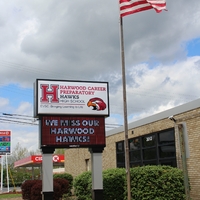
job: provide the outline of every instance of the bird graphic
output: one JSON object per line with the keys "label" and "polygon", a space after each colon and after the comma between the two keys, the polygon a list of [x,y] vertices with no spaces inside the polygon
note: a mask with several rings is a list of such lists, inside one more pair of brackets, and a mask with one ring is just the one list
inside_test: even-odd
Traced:
{"label": "bird graphic", "polygon": [[96,98],[92,98],[88,101],[87,105],[88,107],[92,106],[93,108],[93,110],[97,110],[98,111],[107,109],[106,108],[106,104],[105,103],[101,98],[95,97]]}

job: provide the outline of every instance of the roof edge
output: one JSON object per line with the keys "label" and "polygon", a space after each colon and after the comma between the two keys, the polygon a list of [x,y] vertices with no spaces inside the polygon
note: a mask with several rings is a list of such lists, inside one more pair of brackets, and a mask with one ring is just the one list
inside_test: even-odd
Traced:
{"label": "roof edge", "polygon": [[[145,125],[150,123],[164,119],[169,117],[170,116],[175,115],[186,112],[192,110],[193,110],[200,107],[200,99],[199,99],[192,101],[178,106],[161,112],[144,118],[130,123],[128,125],[128,129],[130,129]],[[124,126],[117,128],[106,132],[106,136],[110,136],[120,132],[123,132],[124,130]]]}

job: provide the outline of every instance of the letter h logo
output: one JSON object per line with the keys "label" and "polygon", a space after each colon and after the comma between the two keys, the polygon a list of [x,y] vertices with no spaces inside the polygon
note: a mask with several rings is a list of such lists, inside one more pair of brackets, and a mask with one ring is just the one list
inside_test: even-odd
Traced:
{"label": "letter h logo", "polygon": [[46,103],[58,103],[59,101],[58,95],[58,91],[59,85],[54,85],[42,84],[40,85],[42,93],[41,102]]}

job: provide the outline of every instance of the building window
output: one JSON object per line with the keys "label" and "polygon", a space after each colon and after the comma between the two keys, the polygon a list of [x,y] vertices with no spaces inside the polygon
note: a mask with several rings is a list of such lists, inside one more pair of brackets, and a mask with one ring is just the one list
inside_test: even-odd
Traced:
{"label": "building window", "polygon": [[169,145],[165,146],[160,146],[159,149],[159,157],[162,158],[175,157],[176,156],[175,153],[175,149],[174,145]]}
{"label": "building window", "polygon": [[156,153],[156,148],[147,148],[149,149],[144,149],[142,152],[143,156],[143,160],[155,160],[157,156]]}
{"label": "building window", "polygon": [[137,138],[131,138],[133,139],[129,139],[129,149],[131,150],[135,150],[140,149],[140,140]]}
{"label": "building window", "polygon": [[149,147],[155,146],[156,144],[155,134],[151,135],[150,135],[142,137],[142,143],[144,148]]}
{"label": "building window", "polygon": [[117,157],[116,155],[117,159],[117,167],[119,167],[124,168],[125,166],[125,152],[124,145],[124,141],[120,141],[122,142],[118,142],[116,143],[116,147]]}
{"label": "building window", "polygon": [[130,157],[130,162],[140,162],[141,158],[141,154],[139,149],[138,151],[132,151],[129,153]]}
{"label": "building window", "polygon": [[[135,138],[133,138],[129,139],[129,149],[130,167],[140,166],[147,165],[169,165],[175,167],[176,167],[176,157],[175,140],[174,129],[168,129],[162,131],[153,133]],[[116,149],[117,167],[125,167],[125,156],[124,141],[121,141],[116,143]]]}

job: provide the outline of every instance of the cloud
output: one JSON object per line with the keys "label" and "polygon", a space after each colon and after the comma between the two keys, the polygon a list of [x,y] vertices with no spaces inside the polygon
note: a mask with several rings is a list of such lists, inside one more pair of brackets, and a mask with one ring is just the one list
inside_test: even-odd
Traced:
{"label": "cloud", "polygon": [[11,130],[12,130],[12,141],[11,139],[12,145],[12,149],[14,149],[18,142],[22,147],[26,147],[28,151],[30,151],[35,150],[39,148],[39,139],[38,126],[15,125],[16,126],[11,125],[12,129],[8,129]]}
{"label": "cloud", "polygon": [[[0,71],[1,77],[0,107],[2,112],[15,113],[26,115],[32,115],[33,105],[33,84],[37,78],[50,79],[100,81],[108,81],[109,83],[111,117],[106,119],[109,124],[123,123],[123,104],[121,70],[119,26],[119,12],[118,1],[112,0],[108,1],[104,0],[100,1],[86,0],[66,1],[46,0],[40,1],[9,0],[0,2]],[[180,0],[167,1],[167,11],[158,14],[151,10],[131,15],[123,18],[123,23],[125,50],[125,56],[128,108],[129,120],[134,120],[139,117],[143,117],[195,99],[200,97],[199,86],[200,55],[193,57],[187,57],[188,53],[187,45],[192,41],[197,41],[200,36],[200,5],[198,0],[189,1],[184,3]],[[29,147],[37,142],[37,138],[33,137],[38,130],[28,130],[28,126],[3,124],[2,128],[12,127],[16,137],[25,145]]]}
{"label": "cloud", "polygon": [[[197,57],[191,57],[184,61],[177,62],[172,65],[159,65],[153,68],[152,68],[147,64],[140,64],[129,69],[127,77],[127,93],[128,113],[130,114],[134,113],[137,115],[144,112],[149,112],[153,114],[171,107],[176,106],[195,99],[199,98],[200,94],[199,89],[200,85],[198,79],[200,75],[199,63],[200,57],[196,56]],[[111,108],[111,112],[115,113],[122,114],[123,108],[122,87],[119,85],[116,90],[118,92],[111,92],[110,96]]]}
{"label": "cloud", "polygon": [[163,105],[152,107],[148,110],[143,111],[135,114],[133,112],[129,117],[129,121],[134,121],[145,118],[146,117],[150,116],[154,114],[156,114],[165,110],[171,109],[172,108],[178,105],[172,100],[173,101],[170,101]]}
{"label": "cloud", "polygon": [[[2,82],[9,80],[30,86],[36,77],[48,78],[84,80],[106,78],[107,74],[121,71],[120,64],[120,54],[118,4],[114,1],[105,1],[95,2],[88,0],[83,3],[82,1],[70,2],[43,1],[43,3],[36,1],[34,3],[17,0],[14,5],[10,0],[4,7],[10,15],[4,13],[2,18],[6,24],[1,30],[3,37],[2,41],[4,48],[0,50],[0,53],[4,54],[4,60],[6,63],[2,64],[4,77]],[[200,31],[197,27],[199,26],[198,15],[199,17],[199,6],[197,1],[193,2],[196,6],[182,4],[180,0],[175,2],[167,2],[168,11],[157,14],[152,10],[125,17],[124,22],[126,67],[128,68],[141,62],[145,62],[157,60],[161,63],[170,63],[177,59],[186,59],[186,51],[183,44],[194,37],[198,37]],[[181,5],[181,12],[177,12],[177,7]]]}
{"label": "cloud", "polygon": [[16,111],[16,113],[21,113],[22,115],[26,115],[33,116],[33,105],[28,102],[21,102],[19,106]]}
{"label": "cloud", "polygon": [[4,108],[4,107],[9,105],[9,100],[5,98],[1,98],[0,96],[0,108]]}

